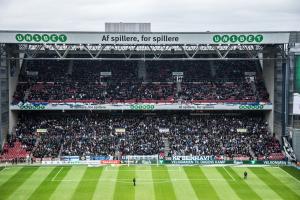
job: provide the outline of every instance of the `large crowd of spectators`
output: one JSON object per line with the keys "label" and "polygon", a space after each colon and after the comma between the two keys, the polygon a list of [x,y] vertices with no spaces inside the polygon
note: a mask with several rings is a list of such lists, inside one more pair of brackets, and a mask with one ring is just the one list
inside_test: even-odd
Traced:
{"label": "large crowd of spectators", "polygon": [[[107,155],[111,156],[128,155],[150,155],[164,152],[167,144],[171,155],[207,155],[224,156],[228,158],[241,157],[251,158],[264,156],[268,158],[269,154],[281,152],[279,142],[268,132],[267,125],[261,116],[252,113],[248,114],[236,113],[227,114],[215,113],[204,113],[200,115],[182,114],[175,113],[171,114],[153,113],[144,114],[132,113],[67,112],[60,113],[54,112],[22,112],[20,114],[15,134],[8,139],[9,143],[19,140],[25,149],[38,158],[78,155],[78,156]],[[158,61],[147,62],[142,65],[136,61],[82,61],[34,60],[36,61],[25,61],[20,72],[19,80],[14,97],[13,103],[26,102],[40,102],[91,101],[101,103],[128,102],[142,102],[146,100],[155,100],[167,102],[219,101],[226,102],[249,101],[247,102],[269,101],[269,96],[261,77],[259,64],[255,61]],[[183,76],[179,79],[171,74],[175,72],[183,72]]]}
{"label": "large crowd of spectators", "polygon": [[204,82],[196,83],[191,83],[183,84],[181,92],[177,93],[179,97],[184,100],[211,100],[211,101],[215,100],[219,101],[234,100],[242,100],[252,102],[254,102],[262,100],[259,95],[256,95],[252,88],[250,84],[244,81],[236,82],[213,81],[208,81]]}
{"label": "large crowd of spectators", "polygon": [[[171,155],[209,155],[224,156],[231,158],[239,156],[250,157],[268,156],[272,153],[277,153],[281,152],[279,142],[267,131],[267,125],[260,116],[235,114],[230,115],[221,113],[206,115],[170,114],[166,115],[157,113],[153,115],[133,114],[107,114],[91,112],[78,113],[68,112],[64,113],[24,113],[20,115],[20,119],[16,129],[16,138],[31,150],[34,157],[51,157],[76,155],[80,156],[97,155],[108,155],[112,156],[125,155],[148,155],[157,154],[163,152],[166,147],[164,141],[168,141]],[[37,132],[37,129],[46,129],[46,132]]]}
{"label": "large crowd of spectators", "polygon": [[[26,102],[41,102],[83,100],[88,100],[103,103],[110,103],[115,100],[124,101],[131,100],[134,102],[142,102],[145,100],[160,100],[174,102],[183,100],[188,101],[198,100],[221,101],[269,101],[269,96],[261,77],[256,61],[172,61],[146,62],[144,68],[139,65],[137,61],[68,61],[40,60],[38,61],[26,61],[23,65],[19,78],[19,82],[14,97],[13,103]],[[184,72],[179,84],[177,78],[171,74],[174,72]],[[252,80],[244,74],[248,72],[254,73]],[[101,75],[101,72],[110,72],[112,75]]]}

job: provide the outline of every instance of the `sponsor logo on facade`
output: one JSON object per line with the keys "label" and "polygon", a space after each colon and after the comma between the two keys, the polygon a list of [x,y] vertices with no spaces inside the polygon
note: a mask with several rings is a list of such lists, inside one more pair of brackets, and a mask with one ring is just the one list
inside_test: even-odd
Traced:
{"label": "sponsor logo on facade", "polygon": [[264,106],[262,105],[241,105],[240,104],[239,109],[244,110],[260,110],[264,109]]}
{"label": "sponsor logo on facade", "polygon": [[64,34],[55,34],[57,33],[49,34],[28,34],[30,33],[24,34],[18,33],[17,35],[16,33],[15,39],[19,42],[60,42],[58,43],[66,42],[67,40],[67,36]]}
{"label": "sponsor logo on facade", "polygon": [[43,105],[35,105],[31,104],[29,105],[21,105],[19,108],[22,110],[44,110],[45,108],[45,106]]}
{"label": "sponsor logo on facade", "polygon": [[130,109],[133,110],[154,110],[155,106],[150,104],[136,104],[134,105],[130,105]]}
{"label": "sponsor logo on facade", "polygon": [[263,35],[259,34],[255,35],[256,34],[246,34],[248,35],[242,34],[235,34],[231,35],[227,34],[222,35],[216,34],[218,35],[213,35],[213,37],[212,39],[214,43],[260,43],[262,42],[264,38]]}

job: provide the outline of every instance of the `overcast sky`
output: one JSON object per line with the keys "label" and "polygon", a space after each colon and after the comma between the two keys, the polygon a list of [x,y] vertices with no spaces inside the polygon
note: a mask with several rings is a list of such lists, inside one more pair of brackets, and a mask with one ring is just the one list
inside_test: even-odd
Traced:
{"label": "overcast sky", "polygon": [[190,31],[269,31],[276,30],[283,31],[300,30],[300,0],[153,0],[149,1],[143,0],[0,0],[0,30],[20,30],[53,31],[104,31],[104,22],[151,22],[152,26],[152,31],[177,31],[181,32]]}

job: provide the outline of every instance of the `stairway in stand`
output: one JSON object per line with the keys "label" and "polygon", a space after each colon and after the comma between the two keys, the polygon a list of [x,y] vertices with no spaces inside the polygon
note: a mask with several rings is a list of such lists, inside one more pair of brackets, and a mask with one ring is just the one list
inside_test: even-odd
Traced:
{"label": "stairway in stand", "polygon": [[164,152],[165,156],[168,156],[169,153],[171,149],[170,150],[170,146],[168,138],[163,137],[165,138],[163,138],[164,146]]}

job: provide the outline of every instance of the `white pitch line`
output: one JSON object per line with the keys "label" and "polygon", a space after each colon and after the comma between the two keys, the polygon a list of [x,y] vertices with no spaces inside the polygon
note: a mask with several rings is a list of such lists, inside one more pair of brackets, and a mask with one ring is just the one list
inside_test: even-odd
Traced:
{"label": "white pitch line", "polygon": [[[150,172],[155,171],[159,171],[157,172],[163,171],[167,171],[165,170],[141,170],[137,169],[133,170],[126,170],[122,169],[122,171],[123,171],[127,172],[125,171],[131,172],[132,171],[136,172],[137,171],[142,171],[149,172],[152,171]],[[107,169],[106,171],[119,171],[117,170]],[[175,170],[167,170],[170,171],[180,171],[177,169]]]}
{"label": "white pitch line", "polygon": [[6,170],[9,170],[9,168],[4,167],[0,172],[0,174]]}
{"label": "white pitch line", "polygon": [[236,181],[236,179],[229,173],[225,167],[222,168],[226,171],[226,173],[233,179],[231,180]]}
{"label": "white pitch line", "polygon": [[61,171],[63,168],[62,166],[60,169],[56,174],[51,180],[52,181],[56,180],[55,179]]}
{"label": "white pitch line", "polygon": [[279,167],[276,167],[280,169],[293,179],[298,182],[300,182],[300,180],[299,180],[284,170]]}
{"label": "white pitch line", "polygon": [[[230,179],[207,179],[203,178],[205,179],[155,179],[157,180],[149,179],[138,179],[137,182],[140,183],[145,183],[143,184],[150,183],[163,183],[170,182],[187,181],[208,181],[234,181]],[[90,179],[72,180],[64,179],[62,180],[54,180],[52,181],[65,182],[75,182],[84,181],[91,182],[98,181],[98,179]],[[132,179],[100,179],[104,181],[119,182],[124,183],[128,183],[132,184]]]}

